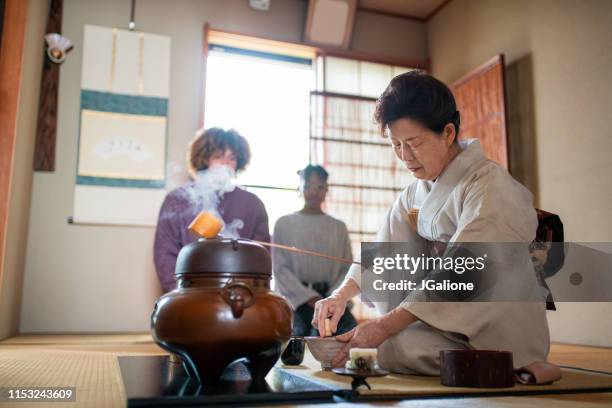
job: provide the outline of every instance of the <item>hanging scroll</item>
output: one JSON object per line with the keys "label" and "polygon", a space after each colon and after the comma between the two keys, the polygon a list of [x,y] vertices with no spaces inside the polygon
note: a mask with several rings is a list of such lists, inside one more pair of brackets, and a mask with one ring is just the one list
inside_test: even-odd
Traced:
{"label": "hanging scroll", "polygon": [[154,225],[159,207],[165,194],[165,164],[170,62],[170,38],[165,36],[86,25],[84,36],[80,113],[80,134],[75,197],[74,222],[81,222],[147,225]]}

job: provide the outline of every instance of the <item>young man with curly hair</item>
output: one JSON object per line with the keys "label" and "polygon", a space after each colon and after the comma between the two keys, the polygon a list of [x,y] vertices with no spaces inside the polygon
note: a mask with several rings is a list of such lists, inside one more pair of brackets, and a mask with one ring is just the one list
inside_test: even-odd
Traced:
{"label": "young man with curly hair", "polygon": [[177,256],[182,247],[198,239],[186,228],[201,210],[211,210],[221,217],[226,225],[232,231],[224,230],[229,235],[269,242],[268,216],[263,202],[254,194],[234,184],[232,180],[236,173],[244,170],[250,161],[251,155],[249,145],[246,139],[234,130],[225,130],[218,128],[212,128],[197,133],[187,152],[187,167],[192,181],[168,193],[161,207],[154,241],[154,262],[163,292],[168,292],[176,287],[174,273]]}

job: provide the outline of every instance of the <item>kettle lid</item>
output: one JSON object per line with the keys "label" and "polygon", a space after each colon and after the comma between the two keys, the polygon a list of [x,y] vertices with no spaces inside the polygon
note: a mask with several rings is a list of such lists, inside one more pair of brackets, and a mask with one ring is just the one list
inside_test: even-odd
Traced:
{"label": "kettle lid", "polygon": [[268,250],[258,243],[243,238],[235,239],[217,237],[212,239],[201,239],[182,248],[177,258],[175,275],[211,273],[259,274],[267,277],[271,276],[272,268],[271,258]]}

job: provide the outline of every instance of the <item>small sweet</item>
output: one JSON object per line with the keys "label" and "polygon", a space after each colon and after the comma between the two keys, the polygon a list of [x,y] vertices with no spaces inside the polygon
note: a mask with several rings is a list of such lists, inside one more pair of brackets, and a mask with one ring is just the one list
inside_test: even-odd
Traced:
{"label": "small sweet", "polygon": [[349,368],[354,369],[368,370],[372,370],[376,368],[377,362],[377,349],[373,348],[351,348],[349,353],[350,355]]}
{"label": "small sweet", "polygon": [[330,337],[332,336],[331,325],[331,320],[330,318],[326,318],[324,321],[324,337]]}
{"label": "small sweet", "polygon": [[189,230],[200,236],[207,238],[212,238],[216,237],[223,227],[223,222],[217,217],[210,212],[206,211],[202,211],[192,222],[189,226]]}

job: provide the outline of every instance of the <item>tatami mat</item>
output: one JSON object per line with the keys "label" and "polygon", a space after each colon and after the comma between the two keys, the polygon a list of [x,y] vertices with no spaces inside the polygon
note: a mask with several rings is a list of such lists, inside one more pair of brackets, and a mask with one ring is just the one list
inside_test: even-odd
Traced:
{"label": "tatami mat", "polygon": [[[112,353],[48,350],[30,350],[0,349],[0,385],[15,387],[76,387],[76,403],[43,403],[39,402],[31,403],[20,402],[17,406],[21,408],[50,406],[55,407],[122,407],[125,403],[125,394],[120,374],[116,355]],[[13,406],[13,403],[0,403],[0,407]]]}
{"label": "tatami mat", "polygon": [[[43,335],[21,336],[0,342],[0,386],[38,387],[53,386],[73,386],[77,388],[77,403],[22,403],[16,404],[0,403],[0,407],[16,406],[20,408],[67,407],[124,407],[126,403],[124,390],[117,359],[117,355],[159,355],[165,353],[151,341],[150,334],[90,335]],[[593,394],[539,395],[527,396],[447,399],[417,399],[364,405],[369,406],[389,405],[407,407],[436,407],[449,406],[458,407],[543,407],[566,408],[577,406],[599,407],[612,406],[612,393]],[[576,365],[574,360],[576,356],[585,362],[584,367],[603,370],[612,362],[610,349],[598,349],[576,346],[553,346],[552,360],[561,364]],[[322,373],[309,355],[305,362],[315,369],[297,368],[295,372],[304,374],[312,370],[312,376],[320,381],[339,381],[347,389],[350,380],[328,373]],[[437,383],[437,378],[417,377],[417,381],[432,381]],[[378,389],[378,380],[371,380],[374,390]],[[398,381],[392,375],[385,381]],[[433,385],[421,383],[421,387]],[[334,406],[349,406],[343,403]],[[333,375],[334,380],[325,379]],[[566,375],[568,381],[573,377]],[[321,408],[327,405],[316,405]]]}
{"label": "tatami mat", "polygon": [[[471,394],[506,394],[532,392],[536,395],[539,391],[543,393],[558,392],[583,392],[587,390],[601,390],[601,392],[612,391],[612,375],[608,374],[563,368],[563,378],[551,385],[523,385],[517,384],[511,388],[498,389],[445,387],[441,385],[438,377],[433,377],[391,374],[385,377],[368,379],[372,390],[360,389],[360,394],[370,396],[395,396],[399,395],[412,396],[422,396],[460,394],[464,395]],[[292,373],[321,382],[337,388],[350,389],[351,378],[339,376],[329,371],[321,371],[319,365],[310,354],[306,354],[304,364],[296,368],[282,367]]]}
{"label": "tatami mat", "polygon": [[[124,389],[117,360],[118,355],[162,355],[167,353],[154,343],[149,333],[137,333],[133,334],[75,334],[23,335],[0,341],[0,386],[23,387],[76,387],[77,403],[42,402],[30,403],[21,402],[16,406],[20,408],[67,407],[124,407],[126,402]],[[0,402],[2,408],[14,405]]]}
{"label": "tatami mat", "polygon": [[150,333],[123,333],[121,334],[37,334],[21,335],[0,341],[0,345],[46,345],[55,344],[68,345],[77,344],[81,345],[88,344],[94,345],[123,344],[139,344],[154,343]]}

